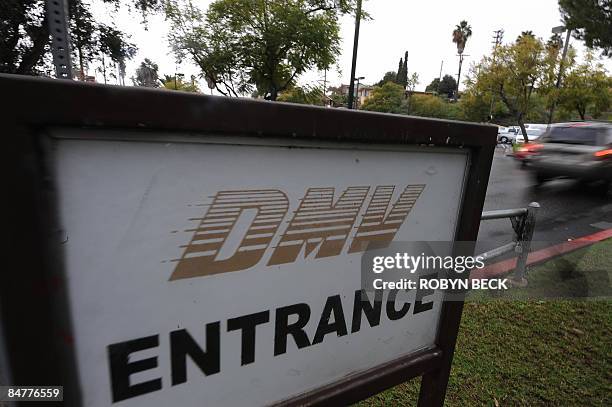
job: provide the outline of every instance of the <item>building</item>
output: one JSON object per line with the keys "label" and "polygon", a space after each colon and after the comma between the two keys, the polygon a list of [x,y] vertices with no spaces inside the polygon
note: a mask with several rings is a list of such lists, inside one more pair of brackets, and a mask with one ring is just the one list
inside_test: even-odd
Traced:
{"label": "building", "polygon": [[[357,90],[357,83],[355,82],[356,93],[355,94],[355,99],[357,104],[357,108],[359,108],[371,94],[371,93],[374,88],[374,86],[359,83],[359,86]],[[335,91],[343,95],[348,96],[349,90],[349,85],[343,84],[336,88],[334,87],[330,87],[330,91],[334,92]]]}

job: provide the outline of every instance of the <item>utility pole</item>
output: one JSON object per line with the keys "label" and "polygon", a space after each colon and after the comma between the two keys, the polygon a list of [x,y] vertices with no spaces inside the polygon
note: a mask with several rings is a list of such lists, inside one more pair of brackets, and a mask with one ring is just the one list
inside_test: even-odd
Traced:
{"label": "utility pole", "polygon": [[326,96],[326,80],[327,72],[327,68],[325,68],[324,73],[323,90],[323,95]]}
{"label": "utility pole", "polygon": [[52,33],[52,37],[51,50],[57,78],[72,80],[72,70],[70,46],[70,35],[68,29],[68,9],[66,0],[46,0],[47,10],[47,19],[50,33]]}
{"label": "utility pole", "polygon": [[438,96],[440,92],[440,87],[442,76],[443,65],[444,61],[442,59],[441,62],[439,76],[439,80],[437,90]]}
{"label": "utility pole", "polygon": [[[567,31],[566,37],[558,74],[557,80],[555,85],[557,90],[560,88],[562,77],[564,69],[565,61],[568,50],[572,30],[566,28],[566,27],[561,26],[559,27],[554,27],[552,30],[553,33],[557,34],[561,33],[563,29],[566,29]],[[556,94],[549,113],[549,118],[548,123],[549,127],[552,122],[555,108],[556,108],[557,98]]]}
{"label": "utility pole", "polygon": [[[503,37],[504,32],[503,28],[498,30],[494,31],[493,46],[493,58],[492,63],[495,64],[496,52],[498,48],[501,44]],[[493,110],[495,102],[495,93],[492,93],[490,109],[489,116],[489,121],[492,121],[493,117]]]}
{"label": "utility pole", "polygon": [[355,28],[353,50],[352,62],[351,71],[351,75],[349,83],[349,90],[347,108],[352,110],[354,101],[354,85],[356,65],[358,45],[359,31],[361,16],[361,12],[362,0],[357,0],[357,5],[355,23]]}

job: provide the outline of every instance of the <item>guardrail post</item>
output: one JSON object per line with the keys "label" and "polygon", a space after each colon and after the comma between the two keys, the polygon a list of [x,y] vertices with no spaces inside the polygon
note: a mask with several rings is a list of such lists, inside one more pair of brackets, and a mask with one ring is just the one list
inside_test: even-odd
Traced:
{"label": "guardrail post", "polygon": [[516,286],[523,287],[527,286],[527,281],[525,277],[528,257],[530,251],[532,239],[536,222],[536,215],[540,206],[537,202],[531,202],[528,206],[524,224],[517,243],[516,250],[519,254],[514,275],[511,279],[512,284]]}

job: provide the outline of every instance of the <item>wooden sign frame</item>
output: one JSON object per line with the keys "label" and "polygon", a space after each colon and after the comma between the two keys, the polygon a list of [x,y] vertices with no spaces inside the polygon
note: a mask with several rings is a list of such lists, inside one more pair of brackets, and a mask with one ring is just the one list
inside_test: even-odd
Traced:
{"label": "wooden sign frame", "polygon": [[[81,405],[81,400],[65,286],[62,256],[51,242],[57,232],[57,198],[45,167],[41,137],[50,128],[57,127],[131,130],[145,134],[152,131],[171,131],[260,138],[279,138],[336,142],[459,147],[469,152],[469,166],[456,241],[476,241],[496,139],[496,129],[491,126],[405,116],[201,95],[164,90],[109,86],[7,75],[0,75],[2,132],[9,169],[4,195],[9,203],[9,255],[16,261],[14,268],[4,268],[0,290],[0,311],[10,379],[14,385],[64,385],[65,405]],[[422,376],[419,406],[443,406],[463,306],[463,302],[443,303],[435,346],[360,373],[285,401],[280,405],[341,405],[353,403],[415,377]]]}

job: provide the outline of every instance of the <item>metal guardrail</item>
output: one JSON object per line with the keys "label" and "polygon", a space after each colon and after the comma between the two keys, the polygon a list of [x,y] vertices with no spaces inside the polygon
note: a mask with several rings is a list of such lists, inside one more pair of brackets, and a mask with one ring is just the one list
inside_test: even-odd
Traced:
{"label": "metal guardrail", "polygon": [[513,283],[518,286],[527,286],[527,281],[525,277],[526,273],[527,260],[530,249],[536,222],[536,214],[541,206],[536,202],[532,202],[526,208],[486,211],[482,213],[481,220],[487,220],[509,218],[511,222],[515,234],[512,242],[493,249],[479,255],[485,260],[491,259],[513,251],[518,254],[514,275],[511,279]]}

